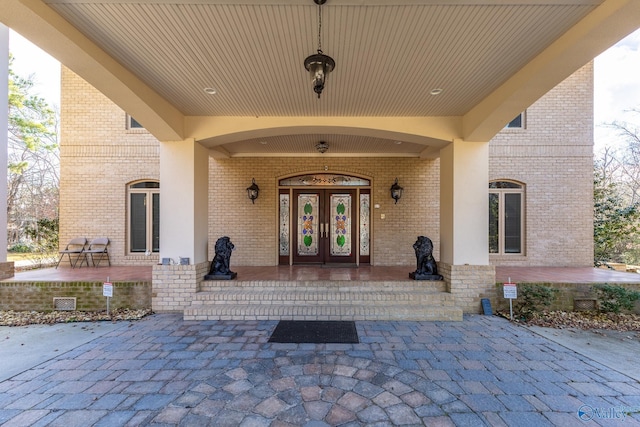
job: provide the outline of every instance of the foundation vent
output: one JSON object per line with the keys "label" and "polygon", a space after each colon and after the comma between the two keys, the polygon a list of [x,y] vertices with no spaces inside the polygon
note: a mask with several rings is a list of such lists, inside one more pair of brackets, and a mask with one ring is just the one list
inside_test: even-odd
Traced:
{"label": "foundation vent", "polygon": [[72,311],[76,310],[76,297],[54,297],[53,300],[54,310],[63,311]]}
{"label": "foundation vent", "polygon": [[596,300],[597,299],[574,299],[574,311],[595,311],[597,307]]}

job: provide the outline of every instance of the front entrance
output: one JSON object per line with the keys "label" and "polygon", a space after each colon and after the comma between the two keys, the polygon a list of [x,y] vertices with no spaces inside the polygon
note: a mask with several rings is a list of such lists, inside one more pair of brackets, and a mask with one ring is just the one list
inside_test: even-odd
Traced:
{"label": "front entrance", "polygon": [[364,178],[337,174],[320,173],[311,175],[303,175],[286,178],[279,181],[279,263],[284,265],[295,264],[332,264],[351,265],[368,264],[370,260],[370,181]]}
{"label": "front entrance", "polygon": [[295,249],[293,256],[293,264],[308,263],[348,263],[355,264],[356,260],[355,244],[356,240],[356,228],[353,223],[355,212],[353,200],[355,199],[355,190],[345,189],[305,189],[293,191],[294,209],[293,216],[296,220],[293,245]]}

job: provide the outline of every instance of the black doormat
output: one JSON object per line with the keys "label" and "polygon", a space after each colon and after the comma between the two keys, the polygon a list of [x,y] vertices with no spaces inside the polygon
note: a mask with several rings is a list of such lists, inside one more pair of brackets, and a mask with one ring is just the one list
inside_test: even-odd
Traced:
{"label": "black doormat", "polygon": [[268,342],[277,343],[359,343],[355,322],[351,321],[280,321],[271,336]]}

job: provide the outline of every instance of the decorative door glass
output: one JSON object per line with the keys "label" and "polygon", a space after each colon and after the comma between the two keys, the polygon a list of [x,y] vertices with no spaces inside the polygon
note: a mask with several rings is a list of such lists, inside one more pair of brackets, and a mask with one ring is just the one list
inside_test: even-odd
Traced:
{"label": "decorative door glass", "polygon": [[350,194],[331,194],[330,199],[330,224],[331,235],[330,254],[333,256],[347,256],[351,255],[352,244],[351,239],[351,207],[352,203]]}
{"label": "decorative door glass", "polygon": [[318,244],[319,206],[319,194],[299,194],[297,202],[298,204],[298,216],[297,221],[298,245],[297,249],[298,255],[305,256],[313,256],[318,255],[319,248]]}
{"label": "decorative door glass", "polygon": [[360,194],[360,256],[368,256],[370,248],[370,194]]}
{"label": "decorative door glass", "polygon": [[289,228],[290,213],[289,206],[289,194],[280,194],[280,217],[279,224],[280,222],[279,233],[279,256],[289,256],[289,241],[290,243]]}

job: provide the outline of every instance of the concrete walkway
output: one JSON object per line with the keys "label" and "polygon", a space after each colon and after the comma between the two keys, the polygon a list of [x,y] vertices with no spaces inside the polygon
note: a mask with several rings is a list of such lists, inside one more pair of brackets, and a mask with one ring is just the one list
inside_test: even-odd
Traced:
{"label": "concrete walkway", "polygon": [[[11,426],[136,426],[140,425],[221,426],[390,426],[413,425],[444,426],[640,426],[640,382],[584,355],[575,352],[528,329],[494,316],[465,316],[464,322],[356,322],[361,344],[275,344],[266,342],[277,321],[184,322],[179,314],[152,315],[138,322],[124,322],[67,352],[58,351],[20,373],[0,382],[0,424]],[[7,359],[0,353],[0,373]]]}

